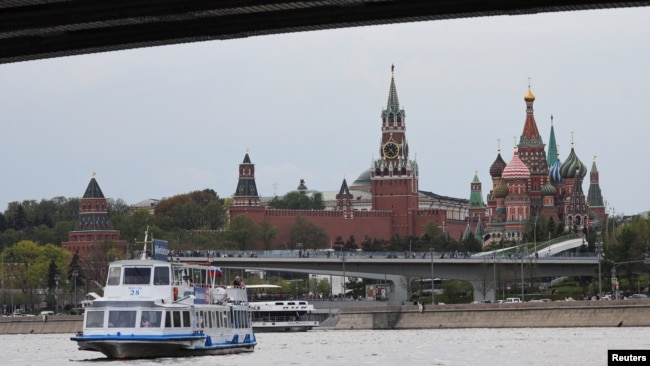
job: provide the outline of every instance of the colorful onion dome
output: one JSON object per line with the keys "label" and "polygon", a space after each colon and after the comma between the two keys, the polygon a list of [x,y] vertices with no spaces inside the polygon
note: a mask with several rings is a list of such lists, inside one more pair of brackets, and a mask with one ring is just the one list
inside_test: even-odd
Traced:
{"label": "colorful onion dome", "polygon": [[526,165],[518,156],[516,148],[515,149],[513,156],[511,160],[504,169],[502,174],[502,178],[506,180],[525,179],[530,179],[530,170]]}
{"label": "colorful onion dome", "polygon": [[547,181],[545,185],[541,188],[540,193],[541,191],[542,196],[555,196],[556,192],[556,188],[552,185],[550,180],[548,181]]}
{"label": "colorful onion dome", "polygon": [[560,173],[563,178],[575,178],[577,177],[584,178],[587,173],[587,168],[585,164],[581,162],[575,153],[573,146],[572,145],[571,151],[566,161],[561,165],[560,169]]}
{"label": "colorful onion dome", "polygon": [[497,157],[491,166],[489,170],[490,175],[494,178],[501,177],[503,171],[507,164],[506,164],[501,155],[500,152],[499,152]]}
{"label": "colorful onion dome", "polygon": [[504,198],[508,195],[509,191],[509,190],[505,182],[505,180],[501,179],[499,184],[497,186],[493,191],[493,196],[496,198]]}
{"label": "colorful onion dome", "polygon": [[564,181],[560,173],[561,163],[559,156],[551,167],[549,171],[550,180],[554,183],[560,183]]}

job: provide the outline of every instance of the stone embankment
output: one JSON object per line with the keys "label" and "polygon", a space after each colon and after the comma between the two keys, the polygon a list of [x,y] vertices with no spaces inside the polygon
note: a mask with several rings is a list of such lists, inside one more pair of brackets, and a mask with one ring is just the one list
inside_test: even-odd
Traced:
{"label": "stone embankment", "polygon": [[73,335],[82,330],[83,315],[58,315],[56,316],[48,316],[46,320],[43,316],[5,317],[0,318],[0,334],[27,334],[31,333],[42,334],[53,334],[66,333]]}
{"label": "stone embankment", "polygon": [[[320,329],[350,330],[377,329],[420,329],[443,328],[503,328],[536,327],[633,327],[650,326],[650,300],[628,300],[626,301],[578,301],[535,303],[499,304],[426,305],[421,312],[417,305],[375,306],[342,306],[336,311],[332,308],[328,319],[322,322]],[[82,330],[82,316],[62,316],[49,316],[46,321],[41,317],[0,318],[0,334],[57,333],[64,333],[72,335]]]}
{"label": "stone embankment", "polygon": [[628,301],[578,301],[535,303],[499,304],[428,305],[421,312],[417,305],[360,308],[347,307],[340,310],[340,320],[332,329],[420,329],[443,328],[506,328],[529,327],[585,327],[650,326],[650,300],[630,300]]}

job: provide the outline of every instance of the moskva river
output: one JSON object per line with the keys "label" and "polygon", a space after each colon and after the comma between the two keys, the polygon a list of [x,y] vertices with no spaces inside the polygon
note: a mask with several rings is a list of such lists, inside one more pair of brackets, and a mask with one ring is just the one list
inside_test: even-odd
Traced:
{"label": "moskva river", "polygon": [[[607,349],[650,349],[650,328],[622,328],[518,328],[496,329],[439,329],[417,330],[317,330],[300,333],[266,333],[257,335],[258,345],[253,353],[222,356],[208,356],[175,359],[165,358],[149,360],[109,361],[109,365],[240,366],[272,365],[276,366],[299,365],[374,365],[406,366],[421,365],[506,365],[607,365]],[[107,360],[100,353],[77,350],[76,343],[69,340],[70,334],[38,334],[8,335],[0,335],[0,365],[28,365],[50,366],[91,364]]]}

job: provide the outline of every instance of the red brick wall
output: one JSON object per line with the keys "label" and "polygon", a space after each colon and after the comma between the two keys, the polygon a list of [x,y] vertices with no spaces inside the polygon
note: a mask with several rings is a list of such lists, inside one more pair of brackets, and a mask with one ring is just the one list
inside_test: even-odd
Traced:
{"label": "red brick wall", "polygon": [[[278,235],[272,243],[272,249],[285,249],[290,246],[290,231],[295,222],[297,214],[302,216],[319,227],[325,230],[333,244],[337,236],[341,236],[345,242],[350,236],[354,236],[357,244],[361,243],[365,236],[375,239],[383,239],[389,241],[398,229],[407,230],[400,226],[394,225],[395,220],[391,211],[352,211],[352,218],[345,211],[323,210],[310,211],[294,210],[266,210],[262,207],[240,206],[230,206],[230,213],[231,218],[244,214],[257,224],[266,219],[274,226],[279,228]],[[459,240],[466,226],[466,221],[445,220],[445,210],[411,210],[409,221],[415,236],[421,236],[424,231],[424,227],[430,220],[442,223],[452,239]],[[259,241],[252,250],[263,250],[263,242]],[[400,238],[408,235],[399,233]]]}

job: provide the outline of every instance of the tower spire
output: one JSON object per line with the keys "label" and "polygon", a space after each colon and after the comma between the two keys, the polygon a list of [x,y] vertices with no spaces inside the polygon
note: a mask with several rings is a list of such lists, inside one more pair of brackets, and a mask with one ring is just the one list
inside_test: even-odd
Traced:
{"label": "tower spire", "polygon": [[391,81],[387,105],[387,110],[390,112],[395,112],[395,113],[399,112],[399,101],[397,93],[395,84],[394,71],[394,65],[392,65],[391,68]]}
{"label": "tower spire", "polygon": [[558,149],[555,136],[553,121],[553,116],[551,113],[551,125],[549,141],[549,148],[547,158],[547,164],[549,167],[553,165],[557,159],[558,153]]}

